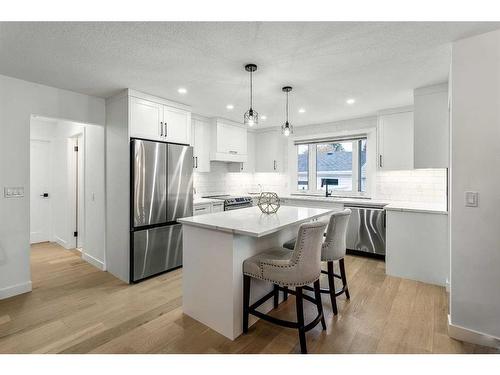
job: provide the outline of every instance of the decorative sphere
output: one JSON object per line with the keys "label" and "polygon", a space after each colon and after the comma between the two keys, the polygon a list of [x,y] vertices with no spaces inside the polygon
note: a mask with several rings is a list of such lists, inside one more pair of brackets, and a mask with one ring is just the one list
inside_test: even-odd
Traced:
{"label": "decorative sphere", "polygon": [[263,213],[268,214],[276,213],[278,210],[280,206],[280,200],[277,194],[273,192],[262,192],[258,199],[258,203],[257,204],[260,209]]}

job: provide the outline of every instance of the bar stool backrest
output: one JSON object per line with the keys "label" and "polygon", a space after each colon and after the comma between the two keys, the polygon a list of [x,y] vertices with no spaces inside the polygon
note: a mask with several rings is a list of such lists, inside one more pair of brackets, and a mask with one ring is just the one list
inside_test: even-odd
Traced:
{"label": "bar stool backrest", "polygon": [[325,239],[322,245],[321,261],[335,261],[343,258],[346,253],[346,244],[347,228],[351,213],[351,209],[345,209],[342,211],[333,213],[330,217]]}
{"label": "bar stool backrest", "polygon": [[324,231],[326,227],[326,223],[321,221],[314,221],[316,222],[305,223],[300,225],[294,251],[292,255],[290,263],[295,265],[295,279],[291,282],[296,285],[306,285],[315,281],[319,278],[321,271],[321,249]]}

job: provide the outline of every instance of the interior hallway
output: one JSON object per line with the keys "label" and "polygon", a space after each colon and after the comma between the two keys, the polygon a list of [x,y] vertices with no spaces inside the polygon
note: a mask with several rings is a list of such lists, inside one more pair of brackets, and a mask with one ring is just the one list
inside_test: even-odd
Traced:
{"label": "interior hallway", "polygon": [[[271,353],[299,353],[297,331],[276,326],[260,321],[250,328],[249,334],[232,342],[198,322],[182,314],[182,269],[130,286],[81,260],[78,251],[68,251],[53,243],[33,245],[31,255],[33,292],[0,301],[0,353]],[[444,288],[407,280],[386,276],[383,262],[371,259],[347,256],[346,265],[352,301],[346,303],[343,296],[338,298],[339,316],[333,317],[328,297],[323,295],[328,330],[323,333],[319,325],[307,334],[309,353],[498,353],[495,349],[460,342],[447,337],[447,297]],[[276,315],[283,318],[294,319],[295,300],[291,297],[277,309]],[[315,309],[311,304],[306,303],[306,308]],[[313,311],[305,317],[316,315]]]}

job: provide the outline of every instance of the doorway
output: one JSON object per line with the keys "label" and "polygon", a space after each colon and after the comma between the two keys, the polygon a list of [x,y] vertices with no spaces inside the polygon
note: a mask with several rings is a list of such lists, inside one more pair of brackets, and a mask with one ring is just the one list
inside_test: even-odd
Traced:
{"label": "doorway", "polygon": [[[105,271],[104,234],[105,211],[104,180],[104,128],[100,126],[38,116],[32,116],[30,130],[30,244],[50,242],[66,250],[72,250],[84,260],[100,269]],[[37,246],[39,250],[48,246]]]}

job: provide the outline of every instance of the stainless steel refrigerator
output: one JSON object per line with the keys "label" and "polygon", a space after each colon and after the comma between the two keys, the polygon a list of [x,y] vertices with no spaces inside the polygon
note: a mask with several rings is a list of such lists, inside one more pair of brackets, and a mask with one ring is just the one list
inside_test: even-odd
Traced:
{"label": "stainless steel refrigerator", "polygon": [[182,145],[134,139],[131,143],[131,243],[130,276],[131,283],[178,267],[182,265],[182,236],[181,225],[176,220],[182,217],[193,216],[193,177],[193,147]]}

